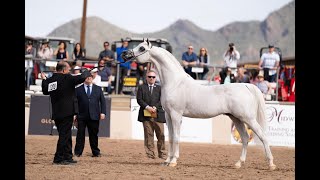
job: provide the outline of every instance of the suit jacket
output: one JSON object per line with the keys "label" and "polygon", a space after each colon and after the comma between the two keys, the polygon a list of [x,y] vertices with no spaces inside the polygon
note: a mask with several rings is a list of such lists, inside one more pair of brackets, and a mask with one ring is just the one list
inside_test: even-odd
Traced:
{"label": "suit jacket", "polygon": [[87,95],[85,89],[84,84],[76,88],[76,96],[78,104],[78,114],[77,119],[80,120],[90,119],[93,120],[100,120],[100,115],[101,113],[106,114],[106,104],[104,95],[102,91],[101,87],[98,86],[94,84],[92,84],[92,91],[89,97]]}
{"label": "suit jacket", "polygon": [[75,86],[84,82],[86,78],[86,77],[90,76],[90,72],[88,71],[84,71],[81,75],[75,76],[73,76],[70,74],[54,73],[51,77],[46,79],[42,81],[42,91],[44,95],[50,95],[51,99],[52,109],[52,119],[62,119],[69,116],[73,116],[76,112],[75,103],[74,99],[76,98],[75,95]]}
{"label": "suit jacket", "polygon": [[150,117],[144,117],[144,115],[143,111],[147,105],[152,106],[150,107],[155,106],[157,109],[157,118],[154,118],[155,121],[165,123],[166,121],[165,117],[165,113],[162,107],[160,99],[161,95],[161,86],[159,85],[154,85],[153,89],[152,94],[150,93],[149,88],[147,83],[142,85],[141,84],[138,88],[137,93],[137,101],[140,106],[139,114],[138,117],[138,121],[142,122],[145,121],[150,120]]}

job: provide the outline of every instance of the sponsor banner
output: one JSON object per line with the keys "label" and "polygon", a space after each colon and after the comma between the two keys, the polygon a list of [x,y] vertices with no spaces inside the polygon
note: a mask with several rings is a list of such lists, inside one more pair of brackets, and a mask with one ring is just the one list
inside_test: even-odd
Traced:
{"label": "sponsor banner", "polygon": [[[269,103],[271,104],[266,104],[266,119],[267,123],[266,132],[267,138],[268,136],[269,144],[272,146],[280,146],[295,147],[295,105],[289,105],[273,104]],[[231,135],[231,143],[234,144],[239,144],[239,140],[238,142],[236,137],[234,132],[232,130]]]}
{"label": "sponsor banner", "polygon": [[[183,117],[182,119],[182,123],[180,133],[180,141],[183,142],[187,142],[208,143],[212,143],[212,119],[205,119],[191,118]],[[141,122],[137,121],[140,107],[136,99],[131,99],[131,110],[132,132],[132,139],[144,140],[144,135],[143,126]],[[164,126],[165,132],[165,138],[167,142],[169,140],[167,124],[165,122],[165,128]],[[156,136],[155,139],[156,141]]]}
{"label": "sponsor banner", "polygon": [[[52,110],[51,108],[51,104],[49,96],[41,95],[31,95],[30,107],[29,124],[28,134],[31,135],[58,135],[57,127],[55,126],[54,122],[55,121],[50,118]],[[111,98],[109,97],[105,97],[106,101],[106,116],[105,120],[100,121],[99,127],[99,131],[98,136],[101,137],[110,137],[110,122],[111,102]],[[72,128],[72,135],[76,137],[77,131],[77,129],[74,125]],[[88,136],[88,133],[86,128],[86,136]]]}

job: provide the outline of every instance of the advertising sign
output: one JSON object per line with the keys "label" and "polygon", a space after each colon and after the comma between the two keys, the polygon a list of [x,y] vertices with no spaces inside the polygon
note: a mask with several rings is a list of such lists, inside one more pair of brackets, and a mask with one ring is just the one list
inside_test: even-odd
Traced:
{"label": "advertising sign", "polygon": [[[212,119],[203,119],[191,118],[183,117],[182,120],[181,128],[180,133],[180,141],[183,142],[187,142],[208,143],[212,143]],[[143,126],[141,122],[137,121],[140,107],[136,99],[131,99],[131,109],[132,131],[132,138],[134,139],[143,140],[144,138],[144,133]],[[165,132],[165,140],[167,141],[169,140],[167,123],[166,125],[166,122],[164,126]],[[156,141],[156,136],[155,139]]]}
{"label": "advertising sign", "polygon": [[[295,147],[295,106],[293,105],[284,105],[273,103],[275,104],[266,104],[266,122],[267,120],[266,134],[269,141],[270,146],[280,146]],[[231,143],[234,144],[240,144],[239,137],[238,139],[236,135],[238,135],[235,131],[233,127],[231,130]],[[249,145],[254,144],[254,140],[252,138],[252,142],[249,142]],[[255,136],[257,135],[253,134],[251,135]]]}
{"label": "advertising sign", "polygon": [[[52,113],[50,98],[49,96],[41,95],[31,95],[30,108],[29,127],[28,134],[31,135],[58,135],[57,127],[55,126],[54,122],[55,121],[51,119],[51,111]],[[106,115],[105,119],[100,121],[99,127],[99,131],[98,136],[101,137],[110,137],[110,122],[111,102],[111,98],[109,97],[105,97],[106,103]],[[77,129],[74,125],[72,128],[72,134],[74,137],[77,133]],[[86,136],[88,136],[88,133],[86,129]]]}

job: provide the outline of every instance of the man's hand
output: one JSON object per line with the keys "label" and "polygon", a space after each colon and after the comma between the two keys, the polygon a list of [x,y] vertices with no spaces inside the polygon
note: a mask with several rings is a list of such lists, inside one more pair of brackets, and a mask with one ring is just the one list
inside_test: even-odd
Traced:
{"label": "man's hand", "polygon": [[100,120],[104,120],[105,118],[105,114],[101,113],[100,116]]}
{"label": "man's hand", "polygon": [[147,109],[150,113],[155,113],[156,111],[156,109],[152,107],[149,106]]}
{"label": "man's hand", "polygon": [[41,79],[45,80],[46,78],[46,76],[44,72],[41,72]]}

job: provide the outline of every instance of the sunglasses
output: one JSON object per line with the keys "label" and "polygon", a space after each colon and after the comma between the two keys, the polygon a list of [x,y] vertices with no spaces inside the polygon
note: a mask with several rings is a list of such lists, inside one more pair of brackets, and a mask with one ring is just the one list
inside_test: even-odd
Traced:
{"label": "sunglasses", "polygon": [[148,76],[148,78],[155,78],[155,76]]}

